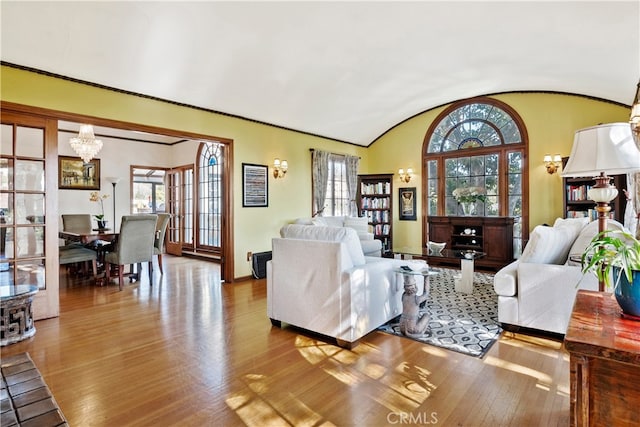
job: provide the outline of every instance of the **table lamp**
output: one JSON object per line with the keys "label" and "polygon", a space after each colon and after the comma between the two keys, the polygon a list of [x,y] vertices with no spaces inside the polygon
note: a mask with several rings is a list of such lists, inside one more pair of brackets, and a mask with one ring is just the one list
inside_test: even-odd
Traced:
{"label": "table lamp", "polygon": [[[587,197],[595,202],[598,215],[598,229],[599,233],[607,229],[607,217],[611,209],[608,203],[617,196],[618,190],[610,183],[611,175],[623,174],[640,171],[640,152],[633,139],[629,123],[612,123],[590,127],[576,131],[573,146],[568,161],[561,174],[564,177],[594,177],[595,185],[588,190]],[[600,282],[600,291],[604,291],[604,283]]]}

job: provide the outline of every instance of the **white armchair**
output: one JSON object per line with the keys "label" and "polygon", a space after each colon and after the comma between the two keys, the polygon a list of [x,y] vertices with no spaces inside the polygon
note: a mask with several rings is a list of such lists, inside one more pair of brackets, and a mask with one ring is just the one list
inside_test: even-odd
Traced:
{"label": "white armchair", "polygon": [[272,239],[272,260],[267,263],[267,313],[273,325],[278,326],[285,323],[336,339],[338,345],[351,349],[361,337],[402,313],[401,297],[403,289],[397,284],[394,269],[404,264],[399,260],[364,256],[355,229],[292,224],[282,227],[281,238]]}
{"label": "white armchair", "polygon": [[[597,233],[598,222],[590,223],[585,219],[557,219],[553,227],[543,226],[535,227],[521,257],[497,272],[494,278],[494,290],[498,295],[498,319],[507,329],[522,327],[565,335],[577,291],[581,289],[598,291],[598,280],[594,274],[582,274],[580,262],[570,259],[581,256],[589,242]],[[608,223],[608,229],[622,229],[623,225],[611,219]]]}

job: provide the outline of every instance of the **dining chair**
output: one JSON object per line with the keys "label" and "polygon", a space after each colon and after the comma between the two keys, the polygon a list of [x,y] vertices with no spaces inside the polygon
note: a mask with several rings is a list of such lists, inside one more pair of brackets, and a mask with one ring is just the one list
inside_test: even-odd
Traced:
{"label": "dining chair", "polygon": [[141,262],[151,262],[153,258],[154,250],[155,231],[158,218],[157,214],[142,214],[138,215],[126,215],[122,217],[120,230],[115,247],[114,251],[105,254],[104,258],[107,282],[110,282],[111,265],[118,265],[119,289],[122,290],[123,286],[124,267],[127,263],[131,265],[129,274],[133,274],[133,264],[138,264],[138,271],[140,272]]}
{"label": "dining chair", "polygon": [[94,279],[97,279],[97,252],[81,246],[72,248],[64,249],[60,246],[59,255],[59,264],[62,265],[76,264],[80,263],[91,262],[92,264],[93,275]]}
{"label": "dining chair", "polygon": [[91,218],[91,214],[62,214],[63,230],[67,231],[72,230],[80,230],[84,231],[92,229]]}
{"label": "dining chair", "polygon": [[[157,214],[158,218],[156,225],[156,228],[154,244],[154,255],[157,255],[158,266],[161,274],[163,274],[163,269],[162,256],[165,251],[165,238],[166,232],[171,215],[167,213],[162,213]],[[149,265],[150,271],[152,268],[152,262],[150,262]]]}

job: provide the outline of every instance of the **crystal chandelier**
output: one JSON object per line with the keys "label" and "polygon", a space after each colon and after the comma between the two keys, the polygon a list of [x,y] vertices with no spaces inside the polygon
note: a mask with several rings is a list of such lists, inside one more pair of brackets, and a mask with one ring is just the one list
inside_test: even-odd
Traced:
{"label": "crystal chandelier", "polygon": [[81,125],[80,128],[78,137],[71,138],[69,142],[72,148],[85,163],[88,163],[101,149],[103,145],[102,141],[95,138],[92,125]]}

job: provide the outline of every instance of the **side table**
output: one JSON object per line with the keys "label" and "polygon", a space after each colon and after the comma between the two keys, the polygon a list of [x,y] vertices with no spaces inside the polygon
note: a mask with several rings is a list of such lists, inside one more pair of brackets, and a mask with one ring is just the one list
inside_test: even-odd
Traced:
{"label": "side table", "polygon": [[35,334],[36,330],[34,323],[32,309],[32,303],[34,295],[38,292],[38,287],[34,285],[4,285],[0,287],[0,346],[5,346],[31,337]]}
{"label": "side table", "polygon": [[577,294],[564,343],[570,355],[570,426],[636,426],[640,425],[640,361],[640,322],[623,318],[622,311],[611,293],[579,290]]}
{"label": "side table", "polygon": [[[439,272],[429,269],[425,262],[425,268],[421,270],[413,270],[407,267],[401,267],[393,270],[402,277],[404,289],[402,297],[403,312],[400,318],[400,329],[403,334],[410,337],[423,335],[429,327],[429,318],[428,314],[424,314],[420,315],[420,306],[428,299],[430,290],[429,277],[433,275],[439,274]],[[416,277],[423,277],[423,291],[418,295],[418,289],[416,281]]]}

